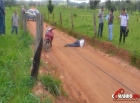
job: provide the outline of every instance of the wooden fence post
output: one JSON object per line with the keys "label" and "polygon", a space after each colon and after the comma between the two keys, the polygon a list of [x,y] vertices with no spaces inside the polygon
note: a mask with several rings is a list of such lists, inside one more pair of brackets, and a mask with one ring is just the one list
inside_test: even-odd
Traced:
{"label": "wooden fence post", "polygon": [[54,23],[54,12],[53,14],[53,25]]}
{"label": "wooden fence post", "polygon": [[93,29],[95,31],[93,31],[96,38],[97,34],[96,23],[96,16],[94,12],[93,17]]}
{"label": "wooden fence post", "polygon": [[27,32],[27,20],[26,15],[23,15],[23,28],[24,32]]}
{"label": "wooden fence post", "polygon": [[71,12],[71,17],[72,29],[74,28],[73,18],[73,14]]}
{"label": "wooden fence post", "polygon": [[46,21],[46,14],[44,12],[44,21]]}
{"label": "wooden fence post", "polygon": [[22,10],[21,8],[20,15],[20,17],[21,21],[20,19],[21,24],[21,28],[23,28],[24,32],[27,32],[27,21],[25,13],[24,15]]}
{"label": "wooden fence post", "polygon": [[36,79],[37,79],[39,68],[40,61],[42,49],[43,39],[43,16],[41,14],[37,14],[36,21],[36,34],[35,49],[33,61],[32,67],[31,76],[32,77]]}
{"label": "wooden fence post", "polygon": [[60,23],[62,27],[62,16],[60,11]]}
{"label": "wooden fence post", "polygon": [[20,13],[20,18],[21,28],[23,28],[23,16],[22,7]]}
{"label": "wooden fence post", "polygon": [[49,20],[49,11],[48,13],[48,22]]}

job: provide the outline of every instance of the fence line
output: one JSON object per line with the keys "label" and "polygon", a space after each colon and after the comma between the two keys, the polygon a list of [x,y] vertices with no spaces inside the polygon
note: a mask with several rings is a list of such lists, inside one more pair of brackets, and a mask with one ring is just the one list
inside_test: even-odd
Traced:
{"label": "fence line", "polygon": [[[66,20],[63,18],[61,11],[60,13],[55,14],[57,13],[54,14],[53,12],[52,17],[48,12],[47,17],[49,18],[45,19],[48,21],[46,22],[50,22],[54,24],[55,22],[59,24],[59,25],[63,27],[65,23],[64,21]],[[90,22],[92,23],[89,25],[93,25],[93,36],[96,37],[97,33],[96,19],[96,17],[95,12],[94,14],[90,16],[88,15],[89,16],[85,15],[81,17],[85,18],[91,18],[91,22],[92,20],[93,22],[94,23]],[[69,17],[66,19],[71,21],[69,22],[71,23],[67,22],[66,23],[71,26],[70,27],[71,29],[75,29],[73,28],[76,27],[74,23],[77,21],[74,22],[74,17],[77,17],[77,15],[75,16],[72,12]],[[54,22],[54,17],[58,19],[55,19],[56,21],[55,20]],[[79,16],[80,18],[81,16],[82,15]]]}

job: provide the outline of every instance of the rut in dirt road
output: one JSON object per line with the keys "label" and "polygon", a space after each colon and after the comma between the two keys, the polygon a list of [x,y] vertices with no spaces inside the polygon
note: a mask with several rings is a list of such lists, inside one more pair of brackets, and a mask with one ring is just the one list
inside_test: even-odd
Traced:
{"label": "rut in dirt road", "polygon": [[[114,102],[112,96],[115,92],[121,88],[123,88],[125,92],[125,94],[136,94],[134,93],[140,94],[140,71],[136,68],[121,60],[106,54],[94,48],[87,44],[83,47],[82,48],[68,47],[64,47],[65,44],[74,42],[76,39],[70,36],[69,36],[61,31],[56,29],[55,31],[54,29],[54,35],[53,46],[50,52],[47,52],[43,51],[42,54],[42,60],[50,62],[57,67],[59,74],[63,77],[62,79],[64,86],[64,87],[69,94],[72,99],[72,103],[112,103]],[[36,28],[35,22],[28,21],[28,28],[30,32],[34,37],[35,35],[35,26]],[[128,101],[130,102],[126,101],[131,99],[125,99],[124,103],[140,103],[140,99],[137,99],[137,101]],[[116,102],[122,103],[122,102],[123,101],[118,101]],[[45,25],[44,23],[44,27],[46,30]],[[45,29],[44,32],[45,34]]]}

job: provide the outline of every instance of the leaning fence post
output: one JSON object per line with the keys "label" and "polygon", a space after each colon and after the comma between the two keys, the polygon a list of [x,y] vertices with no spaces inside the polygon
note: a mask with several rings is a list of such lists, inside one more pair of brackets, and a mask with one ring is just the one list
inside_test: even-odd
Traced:
{"label": "leaning fence post", "polygon": [[95,31],[93,31],[96,38],[97,34],[96,23],[96,16],[94,12],[93,17],[93,29]]}
{"label": "leaning fence post", "polygon": [[73,14],[71,12],[71,17],[72,29],[74,28],[73,19]]}
{"label": "leaning fence post", "polygon": [[31,77],[35,78],[36,80],[37,78],[39,69],[41,54],[42,50],[43,38],[43,16],[41,14],[37,14],[36,21],[36,36],[35,45],[35,49],[33,61],[32,66]]}

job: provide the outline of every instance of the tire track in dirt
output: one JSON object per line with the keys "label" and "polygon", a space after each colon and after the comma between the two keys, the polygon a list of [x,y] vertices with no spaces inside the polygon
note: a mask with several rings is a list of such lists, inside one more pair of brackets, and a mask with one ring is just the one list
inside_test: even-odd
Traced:
{"label": "tire track in dirt", "polygon": [[[50,52],[48,53],[47,54],[44,50],[42,53],[42,58],[47,55],[49,57],[42,60],[50,62],[56,66],[59,73],[63,78],[62,79],[64,87],[68,92],[69,93],[73,103],[112,103],[114,102],[111,96],[120,88],[124,88],[126,94],[132,93],[134,92],[138,94],[140,94],[140,72],[137,68],[133,67],[127,63],[119,59],[103,53],[101,51],[91,47],[91,46],[87,44],[82,48],[73,48],[75,47],[68,48],[64,47],[65,44],[74,42],[76,39],[70,36],[69,36],[61,31],[56,29],[55,31],[54,29],[54,35],[53,46]],[[29,30],[35,37],[35,22],[28,21],[28,26]],[[140,100],[136,101],[123,101],[123,103],[140,103]],[[117,102],[122,103],[122,100]],[[45,23],[44,25],[44,29],[45,27]]]}

